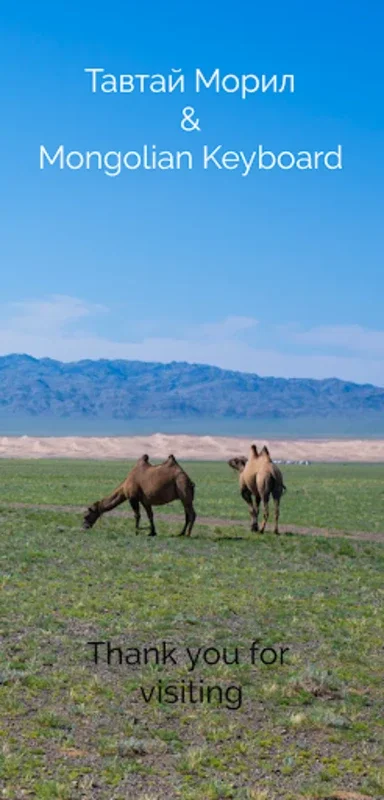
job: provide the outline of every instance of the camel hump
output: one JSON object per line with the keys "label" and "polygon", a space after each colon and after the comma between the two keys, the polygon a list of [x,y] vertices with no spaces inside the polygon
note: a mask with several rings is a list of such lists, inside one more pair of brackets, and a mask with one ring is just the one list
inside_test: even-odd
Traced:
{"label": "camel hump", "polygon": [[257,458],[258,456],[258,452],[257,448],[255,444],[252,444],[250,450],[250,455],[251,459],[253,457]]}
{"label": "camel hump", "polygon": [[177,461],[174,455],[172,454],[170,454],[162,464],[162,466],[166,466],[170,467],[175,466],[179,466]]}
{"label": "camel hump", "polygon": [[140,464],[148,464],[149,462],[149,458],[148,454],[144,454],[139,458],[137,463]]}
{"label": "camel hump", "polygon": [[267,447],[267,446],[264,445],[261,451],[261,454],[264,454],[266,456],[270,459],[270,453]]}

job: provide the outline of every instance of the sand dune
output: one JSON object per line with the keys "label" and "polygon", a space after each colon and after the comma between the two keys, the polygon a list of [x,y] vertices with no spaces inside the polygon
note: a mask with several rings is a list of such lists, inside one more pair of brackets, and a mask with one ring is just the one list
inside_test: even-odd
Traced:
{"label": "sand dune", "polygon": [[[215,436],[171,435],[158,433],[147,436],[115,437],[82,437],[78,436],[58,437],[32,437],[28,436],[12,437],[4,436],[0,438],[0,458],[62,458],[105,459],[134,459],[147,452],[151,458],[164,458],[173,452],[179,459],[204,460],[225,460],[233,455],[247,453],[251,439]],[[308,439],[304,440],[266,440],[260,443],[269,445],[273,458],[287,460],[377,462],[384,462],[384,440],[315,440]]]}

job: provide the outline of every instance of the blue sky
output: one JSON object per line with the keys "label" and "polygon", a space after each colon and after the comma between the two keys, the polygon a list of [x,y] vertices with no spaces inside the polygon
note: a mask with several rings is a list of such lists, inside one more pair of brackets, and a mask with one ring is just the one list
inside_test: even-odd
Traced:
{"label": "blue sky", "polygon": [[[269,375],[321,377],[332,376],[384,385],[383,152],[383,58],[384,9],[381,2],[323,2],[319,8],[303,2],[250,3],[158,3],[42,2],[9,4],[2,12],[1,74],[3,123],[0,233],[2,253],[0,353],[21,351],[65,359],[106,357],[197,361]],[[343,147],[343,171],[254,171],[245,179],[236,171],[124,172],[116,179],[99,172],[39,170],[39,146],[54,150],[62,143],[67,150],[139,150],[144,143],[168,150],[185,149],[199,152],[204,144],[249,152],[261,144],[267,149],[299,151]],[[191,89],[196,67],[207,73],[295,74],[295,93],[250,95],[245,102],[235,94],[216,93],[92,95],[86,67],[101,67],[112,73],[165,73],[181,68]],[[179,125],[184,105],[195,106],[202,132],[185,133]]]}

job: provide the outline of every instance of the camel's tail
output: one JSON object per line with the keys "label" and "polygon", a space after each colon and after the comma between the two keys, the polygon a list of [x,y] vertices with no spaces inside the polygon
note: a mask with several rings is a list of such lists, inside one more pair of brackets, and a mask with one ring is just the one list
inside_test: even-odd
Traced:
{"label": "camel's tail", "polygon": [[283,495],[287,490],[287,486],[286,488],[285,484],[282,484],[282,491]]}

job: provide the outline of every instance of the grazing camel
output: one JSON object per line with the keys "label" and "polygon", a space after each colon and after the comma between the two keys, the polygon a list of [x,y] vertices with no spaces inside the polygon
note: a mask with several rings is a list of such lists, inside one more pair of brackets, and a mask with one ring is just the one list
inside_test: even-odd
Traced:
{"label": "grazing camel", "polygon": [[272,461],[267,447],[263,447],[260,454],[255,445],[251,445],[249,459],[243,456],[233,458],[228,461],[228,465],[240,473],[239,480],[241,495],[249,507],[251,518],[251,531],[258,531],[258,518],[260,503],[263,502],[263,520],[259,531],[263,534],[269,515],[269,499],[272,494],[275,507],[275,523],[274,532],[278,534],[279,507],[282,494],[286,491],[281,471]]}
{"label": "grazing camel", "polygon": [[196,514],[193,506],[194,492],[195,485],[173,456],[169,456],[165,462],[155,466],[150,464],[148,455],[144,455],[137,462],[124,481],[114,491],[111,495],[95,503],[89,507],[84,517],[83,528],[87,529],[92,527],[100,516],[128,500],[135,514],[135,529],[137,534],[139,530],[140,516],[140,504],[145,508],[150,524],[150,536],[156,536],[156,531],[153,516],[152,506],[164,505],[178,499],[182,502],[185,512],[185,523],[180,535],[190,535],[196,518]]}

